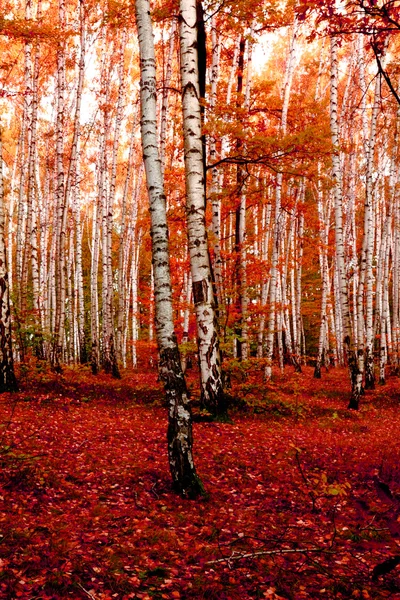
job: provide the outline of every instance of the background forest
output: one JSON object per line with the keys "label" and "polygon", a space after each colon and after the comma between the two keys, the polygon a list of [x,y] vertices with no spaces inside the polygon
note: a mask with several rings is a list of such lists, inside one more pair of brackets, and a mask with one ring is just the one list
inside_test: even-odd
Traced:
{"label": "background forest", "polygon": [[[380,351],[380,378],[384,380],[387,361],[397,366],[399,326],[399,209],[397,201],[398,132],[396,3],[353,3],[335,8],[330,4],[207,3],[199,14],[204,41],[199,56],[207,185],[207,223],[219,313],[221,341],[225,356],[246,359],[251,356],[299,364],[304,356],[317,358],[317,371],[323,362],[344,363],[344,336],[368,357]],[[91,361],[93,371],[136,365],[139,346],[154,339],[154,308],[148,209],[140,137],[138,48],[133,5],[126,2],[29,2],[2,2],[1,104],[2,108],[5,232],[17,360],[23,360],[29,351],[58,368],[60,364]],[[156,48],[159,141],[167,202],[175,319],[179,339],[184,343],[195,339],[186,227],[182,124],[176,6],[164,4],[153,8]]]}

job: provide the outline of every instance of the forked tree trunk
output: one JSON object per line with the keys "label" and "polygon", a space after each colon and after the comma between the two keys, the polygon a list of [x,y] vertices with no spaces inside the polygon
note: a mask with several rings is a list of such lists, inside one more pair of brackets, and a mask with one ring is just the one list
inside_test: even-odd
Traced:
{"label": "forked tree trunk", "polygon": [[150,16],[150,8],[148,0],[137,0],[135,8],[139,39],[141,83],[141,132],[148,193],[150,204],[151,228],[157,338],[159,353],[159,372],[164,384],[169,406],[168,445],[169,462],[174,486],[177,492],[186,497],[195,497],[204,493],[204,488],[195,470],[192,453],[192,426],[190,406],[184,377],[181,367],[178,345],[174,329],[168,241],[168,233],[161,161],[157,141],[156,98],[156,68],[152,27]]}
{"label": "forked tree trunk", "polygon": [[2,145],[2,130],[0,124],[0,392],[11,391],[18,391],[18,386],[14,371],[12,345],[10,303],[7,264],[7,252],[5,242],[5,218],[4,195],[3,172]]}
{"label": "forked tree trunk", "polygon": [[201,117],[197,49],[197,23],[196,0],[180,0],[180,44],[184,146],[188,241],[193,287],[193,298],[196,312],[200,370],[202,403],[215,417],[224,418],[226,411],[225,398],[222,385],[221,362],[216,314],[205,220],[205,196],[203,150],[201,131]]}

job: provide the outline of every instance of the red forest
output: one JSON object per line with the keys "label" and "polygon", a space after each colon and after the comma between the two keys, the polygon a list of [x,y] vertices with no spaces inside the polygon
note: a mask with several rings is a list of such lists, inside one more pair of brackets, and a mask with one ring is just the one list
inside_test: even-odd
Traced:
{"label": "red forest", "polygon": [[213,598],[217,599],[400,598],[400,496],[398,422],[400,340],[399,63],[400,2],[396,0],[330,2],[175,0],[166,3],[146,0],[0,0],[0,462],[0,599]]}

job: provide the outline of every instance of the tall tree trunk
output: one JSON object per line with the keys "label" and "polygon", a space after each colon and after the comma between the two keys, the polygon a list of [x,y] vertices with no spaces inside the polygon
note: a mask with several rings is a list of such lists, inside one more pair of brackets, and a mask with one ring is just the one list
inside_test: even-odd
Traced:
{"label": "tall tree trunk", "polygon": [[[120,232],[118,254],[118,297],[117,326],[116,343],[118,358],[126,368],[126,348],[125,344],[126,338],[124,334],[128,328],[127,315],[125,310],[128,291],[128,264],[126,248],[130,241],[129,236],[130,229],[133,225],[127,223],[128,217],[128,195],[130,191],[133,168],[134,150],[136,135],[136,119],[135,117],[132,127],[124,186],[121,205]],[[136,196],[134,200],[136,205]]]}
{"label": "tall tree trunk", "polygon": [[5,212],[4,191],[3,174],[2,127],[0,123],[0,392],[11,391],[17,391],[18,387],[16,378],[14,372],[12,345],[11,319],[7,263],[7,251],[5,243]]}
{"label": "tall tree trunk", "polygon": [[83,90],[85,69],[86,49],[86,22],[84,0],[79,0],[78,7],[78,14],[80,29],[80,54],[78,68],[78,79],[75,104],[75,111],[73,125],[73,136],[66,185],[66,192],[67,204],[72,206],[72,210],[74,218],[75,232],[75,258],[76,260],[75,271],[76,319],[78,353],[79,351],[79,359],[82,364],[86,363],[88,359],[87,355],[85,327],[84,295],[83,282],[82,251],[82,231],[80,198],[79,159],[79,147],[81,128],[80,122]]}
{"label": "tall tree trunk", "polygon": [[202,399],[203,405],[216,417],[224,418],[226,411],[225,398],[222,385],[221,362],[216,314],[205,220],[205,190],[203,148],[201,129],[200,93],[199,84],[197,48],[197,16],[195,0],[180,0],[180,42],[184,144],[188,243],[191,267],[194,303],[196,312]]}
{"label": "tall tree trunk", "polygon": [[[267,362],[264,376],[267,381],[271,379],[272,375],[272,362],[274,343],[275,326],[278,322],[276,316],[277,311],[278,275],[278,263],[280,251],[281,221],[281,200],[283,180],[283,176],[281,172],[276,176],[275,199],[274,228],[273,235],[269,293],[270,295],[270,309],[268,321],[268,325],[265,342],[266,344],[266,356]],[[283,98],[282,111],[280,127],[280,135],[285,136],[287,132],[287,117],[293,76],[297,34],[298,32],[298,23],[296,19],[294,23],[289,54],[286,66],[282,88]]]}
{"label": "tall tree trunk", "polygon": [[[67,208],[65,192],[64,155],[64,144],[65,96],[65,43],[62,39],[58,42],[57,53],[57,85],[56,89],[57,97],[56,132],[56,172],[57,184],[56,193],[57,209],[55,266],[56,272],[56,294],[55,327],[53,334],[53,346],[51,360],[52,368],[56,371],[61,372],[61,366],[64,334],[66,287],[65,257],[67,215]],[[59,22],[62,33],[65,27],[65,0],[59,0]]]}
{"label": "tall tree trunk", "polygon": [[374,195],[374,155],[377,133],[377,123],[381,98],[381,94],[380,75],[378,74],[376,79],[374,99],[371,122],[367,156],[366,175],[365,206],[363,240],[360,273],[360,283],[363,278],[365,282],[365,328],[366,332],[365,355],[365,389],[373,389],[375,385],[374,366],[373,303],[374,289],[373,261],[374,247],[374,209],[373,205]]}
{"label": "tall tree trunk", "polygon": [[348,289],[345,264],[345,248],[344,241],[342,187],[339,153],[338,100],[338,59],[337,55],[338,39],[331,36],[331,71],[330,104],[330,116],[331,136],[333,148],[332,161],[332,172],[335,213],[335,234],[338,295],[343,333],[342,335],[343,351],[347,359],[352,385],[352,391],[349,405],[349,409],[358,409],[360,396],[362,392],[362,376],[359,370],[357,358],[352,337]]}
{"label": "tall tree trunk", "polygon": [[114,377],[120,378],[120,374],[118,365],[115,340],[114,321],[113,282],[112,255],[113,210],[116,192],[117,160],[118,151],[120,140],[120,133],[122,124],[126,85],[124,64],[125,50],[127,39],[127,32],[123,29],[121,40],[118,68],[118,74],[119,82],[113,145],[111,167],[110,189],[107,203],[106,220],[104,224],[106,227],[106,248],[103,248],[103,253],[106,252],[107,289],[105,295],[106,305],[106,311],[103,306],[103,319],[106,315],[107,325],[107,335],[108,339],[106,345],[109,350],[108,360],[109,360],[110,371]]}
{"label": "tall tree trunk", "polygon": [[[218,305],[219,309],[222,307],[223,295],[222,261],[221,252],[221,200],[219,192],[219,173],[217,167],[213,167],[211,171],[211,178],[210,195],[212,207],[212,218],[211,225],[214,256],[214,260],[213,267]],[[211,90],[210,91],[210,114],[213,114],[217,101],[220,52],[219,33],[217,29],[216,18],[213,14],[211,21],[211,31],[212,61],[210,73]],[[212,165],[217,159],[217,141],[215,137],[211,137],[209,141],[209,161]]]}
{"label": "tall tree trunk", "polygon": [[178,346],[173,323],[172,290],[171,286],[168,239],[168,233],[161,161],[157,141],[156,98],[156,70],[153,35],[150,14],[149,0],[136,0],[135,10],[139,37],[141,84],[141,129],[143,152],[150,205],[152,248],[154,279],[157,339],[159,351],[159,372],[164,384],[169,406],[168,443],[169,463],[174,486],[177,492],[184,496],[195,497],[204,493],[204,488],[195,470],[192,453],[192,427],[190,406],[184,377],[181,366]]}

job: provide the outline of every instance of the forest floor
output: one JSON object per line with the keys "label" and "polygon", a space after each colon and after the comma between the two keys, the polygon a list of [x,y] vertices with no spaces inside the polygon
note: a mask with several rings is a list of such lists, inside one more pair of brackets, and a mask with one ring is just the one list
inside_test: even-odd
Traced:
{"label": "forest floor", "polygon": [[[120,382],[105,375],[91,376],[86,368],[67,369],[59,377],[33,365],[21,374],[21,392],[0,396],[0,599],[9,599],[193,599],[244,600],[252,598],[285,599],[350,598],[361,599],[400,598],[400,384],[397,377],[389,378],[387,385],[365,393],[359,412],[347,411],[349,384],[346,371],[333,369],[315,381],[308,366],[298,375],[290,367],[266,386],[259,367],[232,373],[232,394],[240,400],[231,412],[232,423],[198,422],[194,425],[196,466],[210,496],[196,501],[179,499],[172,491],[166,454],[166,410],[155,371],[126,372]],[[196,373],[191,374],[190,386],[195,390]]]}

